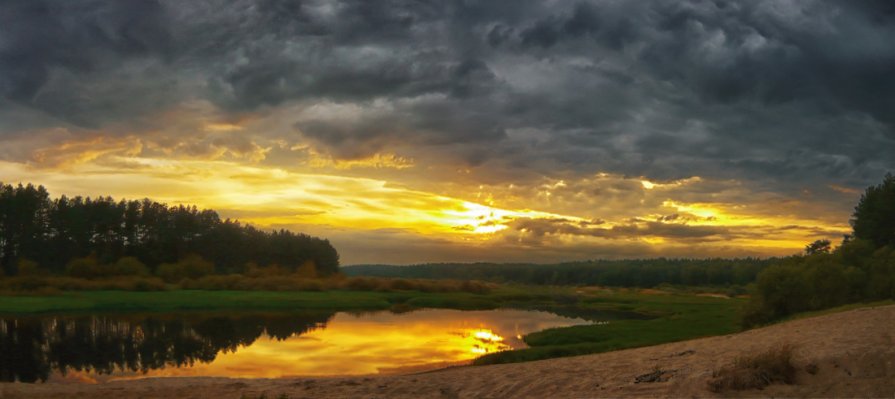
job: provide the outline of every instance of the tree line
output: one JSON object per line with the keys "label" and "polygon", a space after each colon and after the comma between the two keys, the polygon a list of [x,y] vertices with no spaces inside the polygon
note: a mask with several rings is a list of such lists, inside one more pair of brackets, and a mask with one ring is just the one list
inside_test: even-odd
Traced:
{"label": "tree line", "polygon": [[830,241],[819,240],[806,246],[805,253],[780,260],[759,274],[743,319],[743,324],[747,327],[766,323],[800,312],[824,309],[846,304],[891,299],[895,299],[895,176],[887,174],[882,183],[867,188],[856,206],[850,222],[853,228],[853,233],[845,237],[841,245],[832,250]]}
{"label": "tree line", "polygon": [[8,276],[40,273],[61,274],[66,273],[85,277],[120,274],[167,273],[175,278],[188,277],[192,274],[224,274],[249,272],[253,269],[272,267],[285,270],[310,269],[314,275],[330,275],[338,272],[340,256],[328,240],[286,230],[264,231],[232,219],[222,220],[215,211],[185,205],[171,206],[148,199],[115,201],[112,197],[52,197],[43,186],[0,184],[0,272]]}
{"label": "tree line", "polygon": [[777,260],[775,259],[744,258],[736,259],[680,259],[658,258],[657,259],[597,260],[546,265],[540,264],[503,264],[485,263],[463,264],[427,264],[407,266],[375,265],[346,266],[341,269],[346,275],[365,276],[440,279],[470,279],[503,283],[509,282],[523,284],[546,285],[592,285],[651,288],[663,284],[694,286],[744,286],[755,281],[759,272]]}

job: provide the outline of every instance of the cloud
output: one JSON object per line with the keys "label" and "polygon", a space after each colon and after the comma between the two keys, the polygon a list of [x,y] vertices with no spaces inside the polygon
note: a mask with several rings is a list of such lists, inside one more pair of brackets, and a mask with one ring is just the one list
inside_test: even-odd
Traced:
{"label": "cloud", "polygon": [[[889,1],[875,0],[845,2],[760,0],[614,1],[581,0],[406,1],[325,0],[87,1],[11,0],[0,6],[0,160],[49,169],[91,164],[132,168],[156,159],[230,162],[297,173],[331,173],[389,181],[389,185],[514,210],[528,209],[610,223],[583,234],[606,233],[637,217],[642,221],[616,230],[611,236],[649,235],[692,242],[736,235],[737,231],[695,225],[694,213],[662,204],[710,207],[739,222],[761,218],[786,224],[830,226],[850,212],[855,193],[895,168],[895,46],[895,12]],[[774,201],[786,212],[783,218],[762,204]],[[537,226],[548,235],[569,225]]]}
{"label": "cloud", "polygon": [[[119,69],[128,70],[151,80],[159,80],[153,69],[155,62],[162,62],[173,54],[174,43],[165,9],[159,2],[151,0],[128,2],[89,1],[76,3],[44,1],[13,1],[0,5],[0,22],[3,47],[0,51],[0,95],[8,101],[46,112],[52,116],[78,125],[95,127],[107,122],[113,115],[107,111],[99,115],[98,108],[109,107],[120,113],[138,112],[151,106],[142,95],[119,102],[113,101],[123,91],[155,97],[162,96],[159,81],[149,87],[141,81],[130,81],[120,76]],[[101,87],[86,85],[82,78],[103,75],[118,87],[108,91]]]}
{"label": "cloud", "polygon": [[[294,109],[293,131],[259,132],[266,137],[313,145],[339,159],[363,159],[392,146],[408,146],[406,156],[479,168],[526,178],[533,174],[610,172],[658,179],[681,178],[692,174],[711,177],[799,181],[832,178],[839,184],[865,185],[895,166],[887,154],[895,150],[892,116],[895,52],[888,44],[895,36],[890,7],[873,0],[834,5],[824,2],[643,1],[639,2],[561,1],[549,6],[533,1],[494,1],[486,5],[461,2],[368,2],[351,0],[288,2],[271,0],[189,3],[166,1],[60,3],[36,1],[4,2],[0,71],[2,100],[46,115],[34,123],[63,125],[128,134],[172,128],[153,118],[194,101],[208,101],[222,115],[250,112],[260,117],[283,117],[278,108]],[[312,112],[323,105],[339,112],[323,115]]]}
{"label": "cloud", "polygon": [[76,165],[88,163],[109,155],[133,156],[142,153],[143,143],[137,139],[125,139],[121,140],[111,139],[101,136],[97,136],[84,140],[78,140],[68,141],[46,148],[34,151],[31,156],[31,164],[52,168],[69,168]]}

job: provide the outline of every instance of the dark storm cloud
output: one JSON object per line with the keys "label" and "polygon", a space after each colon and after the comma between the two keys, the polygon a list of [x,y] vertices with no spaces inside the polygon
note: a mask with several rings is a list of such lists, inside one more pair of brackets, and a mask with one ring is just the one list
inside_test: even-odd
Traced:
{"label": "dark storm cloud", "polygon": [[[461,163],[513,170],[505,176],[588,174],[600,171],[669,180],[693,175],[761,181],[771,178],[783,181],[783,190],[828,179],[852,188],[867,185],[895,164],[895,32],[895,9],[889,1],[824,2],[820,1],[522,1],[368,0],[249,1],[51,1],[25,0],[0,3],[0,106],[0,133],[55,122],[99,130],[113,123],[158,124],[151,116],[189,101],[208,101],[222,113],[263,113],[286,107],[305,109],[319,103],[354,106],[361,111],[345,116],[303,114],[290,123],[296,130],[284,138],[309,141],[338,158],[357,158],[398,145],[417,158],[447,151]],[[12,115],[11,108],[44,115],[44,121]]]}
{"label": "dark storm cloud", "polygon": [[85,125],[102,124],[102,120],[94,120],[81,114],[84,105],[97,107],[109,105],[111,98],[79,98],[77,93],[64,93],[42,92],[49,87],[51,79],[57,78],[56,88],[63,86],[75,91],[80,88],[74,83],[84,75],[110,74],[128,60],[143,57],[157,57],[164,59],[172,54],[173,42],[168,28],[169,22],[161,4],[152,0],[118,2],[102,1],[82,1],[74,2],[11,0],[0,5],[0,96],[10,102],[29,106],[58,118]]}

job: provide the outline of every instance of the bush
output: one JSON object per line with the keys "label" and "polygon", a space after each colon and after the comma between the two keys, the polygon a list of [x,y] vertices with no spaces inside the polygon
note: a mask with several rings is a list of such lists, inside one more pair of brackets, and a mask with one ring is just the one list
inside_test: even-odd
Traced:
{"label": "bush", "polygon": [[313,260],[306,261],[295,270],[295,275],[302,278],[315,278],[319,277],[316,264]]}
{"label": "bush", "polygon": [[353,277],[345,280],[344,284],[344,288],[355,291],[373,291],[379,288],[379,283],[375,278],[357,277]]}
{"label": "bush", "polygon": [[721,369],[713,374],[713,378],[708,384],[711,391],[719,393],[731,390],[761,389],[773,383],[793,384],[795,377],[796,369],[792,363],[794,349],[793,345],[783,345],[758,354],[737,358],[733,365]]}
{"label": "bush", "polygon": [[204,276],[214,274],[214,265],[197,255],[189,255],[175,263],[164,263],[160,265],[155,273],[165,281],[171,283],[176,283],[186,279],[197,279]]}
{"label": "bush", "polygon": [[66,265],[66,275],[73,277],[87,279],[96,279],[113,278],[121,276],[146,276],[150,275],[148,267],[136,258],[132,257],[124,257],[112,264],[101,264],[97,261],[96,257],[91,255],[87,257],[74,259]]}
{"label": "bush", "polygon": [[36,262],[26,258],[20,258],[17,263],[18,275],[21,276],[34,276],[45,275],[49,273],[40,267],[40,265]]}
{"label": "bush", "polygon": [[269,291],[322,291],[330,288],[334,285],[329,285],[330,280],[318,279],[305,279],[293,277],[249,277],[236,274],[230,275],[214,275],[202,277],[194,280],[185,280],[181,282],[180,287],[184,289],[213,290],[258,291],[258,290]]}
{"label": "bush", "polygon": [[292,271],[277,264],[273,264],[266,266],[259,266],[253,262],[246,265],[246,270],[245,275],[249,277],[270,277],[291,275]]}
{"label": "bush", "polygon": [[407,280],[403,279],[393,279],[390,281],[389,288],[392,290],[414,290],[418,286]]}
{"label": "bush", "polygon": [[107,276],[109,271],[100,266],[95,256],[87,256],[89,257],[77,258],[70,261],[66,266],[66,273],[68,276],[87,279],[90,279]]}
{"label": "bush", "polygon": [[753,289],[753,293],[743,318],[743,327],[748,327],[769,322],[797,312],[807,310],[809,299],[812,295],[812,289],[808,280],[803,277],[801,269],[795,265],[778,264],[769,267],[760,273]]}
{"label": "bush", "polygon": [[136,291],[159,291],[167,289],[164,282],[156,277],[123,277],[98,280],[90,280],[79,278],[52,276],[23,276],[4,279],[0,285],[0,290],[35,293],[57,291],[115,290]]}
{"label": "bush", "polygon": [[111,275],[120,276],[148,276],[150,273],[148,267],[136,258],[134,257],[122,257],[112,266]]}

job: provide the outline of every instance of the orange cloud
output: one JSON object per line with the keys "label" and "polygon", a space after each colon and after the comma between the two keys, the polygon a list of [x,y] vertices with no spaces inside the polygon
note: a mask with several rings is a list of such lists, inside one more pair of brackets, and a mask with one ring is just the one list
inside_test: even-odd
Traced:
{"label": "orange cloud", "polygon": [[73,166],[90,162],[111,154],[126,156],[137,156],[143,151],[143,142],[139,139],[134,137],[114,138],[103,136],[95,136],[95,137],[78,140],[69,140],[53,146],[36,150],[31,154],[31,163],[39,167],[58,168],[69,168]]}

